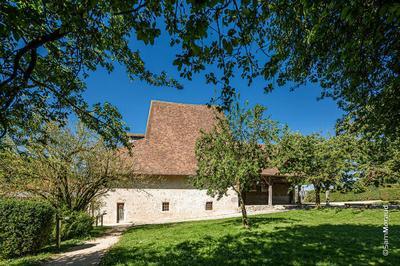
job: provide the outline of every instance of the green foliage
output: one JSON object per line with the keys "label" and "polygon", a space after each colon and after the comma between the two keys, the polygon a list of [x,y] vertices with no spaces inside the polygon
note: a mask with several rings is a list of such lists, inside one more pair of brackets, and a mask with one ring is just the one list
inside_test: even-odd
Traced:
{"label": "green foliage", "polygon": [[[201,188],[207,188],[210,195],[221,197],[227,192],[228,188],[232,188],[239,193],[243,192],[251,186],[253,182],[259,179],[261,170],[267,167],[269,162],[267,158],[269,150],[272,141],[277,139],[278,129],[276,122],[264,117],[265,108],[257,105],[254,109],[244,110],[237,105],[231,109],[226,118],[218,114],[216,127],[211,132],[203,132],[196,144],[196,156],[198,163],[198,168],[197,175],[193,178],[195,185]],[[264,149],[259,143],[264,139],[265,143]]]}
{"label": "green foliage", "polygon": [[[193,177],[194,185],[198,188],[203,189],[207,189],[208,194],[220,198],[227,193],[230,188],[238,194],[242,210],[244,226],[247,226],[246,212],[243,199],[243,193],[252,185],[256,182],[260,182],[260,177],[261,171],[269,165],[268,156],[269,148],[272,147],[271,142],[277,138],[278,130],[276,122],[264,117],[265,108],[258,105],[252,109],[244,110],[237,105],[233,105],[226,117],[221,114],[217,114],[217,124],[215,128],[209,132],[203,132],[196,144],[195,152],[198,164],[197,175]],[[265,141],[265,148],[261,147],[260,143],[261,139]]]}
{"label": "green foliage", "polygon": [[189,5],[187,12],[179,10],[178,14],[186,19],[177,22],[179,30],[174,43],[179,43],[183,50],[174,63],[187,77],[206,68],[211,63],[215,63],[222,73],[206,71],[207,81],[223,87],[222,97],[227,101],[235,92],[230,82],[237,74],[251,83],[257,76],[266,79],[265,90],[269,92],[277,86],[289,84],[294,88],[302,84],[318,82],[323,88],[321,96],[334,98],[346,112],[345,121],[350,122],[346,130],[363,132],[378,136],[383,134],[397,138],[400,128],[399,97],[398,90],[400,79],[399,49],[400,37],[400,4],[394,1],[356,0],[344,1],[274,0],[272,1],[213,1]]}
{"label": "green foliage", "polygon": [[[173,62],[183,78],[192,79],[193,75],[204,71],[207,82],[222,87],[220,98],[227,108],[236,93],[231,81],[237,75],[251,83],[257,77],[265,78],[265,91],[288,83],[296,86],[310,82],[319,82],[323,88],[322,96],[336,99],[340,107],[346,111],[343,128],[350,131],[359,131],[377,136],[384,135],[398,137],[400,125],[398,85],[400,76],[399,58],[400,22],[400,6],[397,2],[356,0],[344,1],[291,1],[285,0],[261,1],[129,1],[39,1],[6,0],[0,3],[0,39],[3,44],[0,49],[0,120],[3,132],[8,129],[11,135],[17,134],[21,128],[29,131],[35,127],[35,114],[39,116],[38,121],[56,120],[62,123],[69,111],[75,112],[88,127],[97,131],[108,141],[114,140],[127,144],[126,129],[117,110],[108,103],[91,107],[82,99],[82,93],[85,89],[85,78],[101,66],[111,73],[116,62],[125,66],[130,78],[143,80],[151,84],[181,88],[177,82],[168,78],[165,72],[157,75],[147,69],[139,51],[132,49],[138,41],[153,46],[164,27],[170,38],[170,44],[176,47],[177,53]],[[220,71],[209,70],[209,65],[215,65]]]}
{"label": "green foliage", "polygon": [[392,140],[383,137],[370,140],[367,139],[363,139],[358,142],[359,146],[359,155],[357,158],[357,168],[358,180],[357,185],[361,187],[367,187],[372,185],[376,186],[395,183],[400,183],[400,139]]}
{"label": "green foliage", "polygon": [[103,68],[109,72],[113,71],[115,63],[124,64],[129,78],[142,80],[157,86],[181,87],[176,81],[168,78],[165,73],[155,74],[149,71],[141,58],[139,51],[135,51],[129,44],[132,35],[137,37],[137,41],[152,45],[156,37],[160,36],[160,31],[156,26],[156,19],[162,15],[162,8],[173,4],[156,1],[148,1],[144,4],[134,1],[48,1],[34,0],[30,1],[9,0],[0,2],[0,39],[2,44],[0,50],[0,137],[7,132],[14,137],[23,131],[29,132],[33,129],[32,125],[45,121],[56,121],[63,124],[67,115],[72,111],[91,129],[102,135],[107,143],[113,145],[120,143],[128,145],[128,139],[125,133],[127,128],[116,108],[109,103],[90,105],[82,98],[82,93],[86,89],[85,80],[92,71]]}
{"label": "green foliage", "polygon": [[63,218],[62,222],[61,231],[61,236],[63,240],[71,239],[76,238],[81,238],[90,236],[93,229],[94,218],[85,212],[81,211],[77,212],[75,211],[67,211],[62,212],[61,217]]}
{"label": "green foliage", "polygon": [[111,183],[116,179],[130,176],[132,172],[131,165],[126,164],[125,153],[118,153],[114,150],[107,147],[102,138],[79,123],[75,132],[66,128],[60,128],[53,124],[47,124],[45,134],[33,135],[23,147],[15,143],[11,143],[10,148],[0,150],[0,183],[1,191],[9,196],[14,196],[21,192],[44,199],[58,209],[65,209],[77,211],[85,210],[89,203],[107,192]]}
{"label": "green foliage", "polygon": [[[330,266],[365,265],[397,265],[400,257],[400,238],[394,236],[389,238],[391,246],[388,257],[382,256],[382,227],[383,213],[381,209],[375,210],[331,209],[294,210],[286,212],[263,215],[250,216],[254,229],[245,231],[240,226],[241,219],[237,218],[156,225],[136,226],[128,230],[117,244],[113,246],[103,259],[101,265],[127,265],[131,266],[148,265],[244,265],[295,265],[299,266],[320,265]],[[400,228],[400,211],[390,210],[390,232],[397,232]]]}
{"label": "green foliage", "polygon": [[398,140],[393,141],[387,138],[377,138],[373,139],[359,138],[349,134],[345,134],[327,138],[323,138],[317,135],[304,136],[298,133],[291,133],[287,130],[277,146],[276,163],[281,172],[292,175],[290,178],[292,182],[299,184],[313,184],[314,186],[316,195],[312,198],[319,202],[319,194],[318,190],[323,191],[333,189],[344,192],[350,191],[359,192],[373,185],[375,187],[399,182],[400,167],[399,144]]}
{"label": "green foliage", "polygon": [[281,173],[291,175],[291,181],[297,184],[313,184],[316,195],[316,204],[319,205],[320,201],[319,195],[320,191],[331,189],[333,187],[340,186],[343,179],[348,173],[355,170],[354,156],[356,147],[354,137],[347,135],[342,135],[331,137],[326,139],[317,134],[305,136],[298,133],[293,133],[286,131],[277,146],[276,159],[276,163]]}
{"label": "green foliage", "polygon": [[14,200],[9,199],[5,200],[0,200],[0,255],[6,258],[19,256],[35,252],[45,245],[49,241],[53,227],[55,210],[49,205],[45,203],[23,200]]}

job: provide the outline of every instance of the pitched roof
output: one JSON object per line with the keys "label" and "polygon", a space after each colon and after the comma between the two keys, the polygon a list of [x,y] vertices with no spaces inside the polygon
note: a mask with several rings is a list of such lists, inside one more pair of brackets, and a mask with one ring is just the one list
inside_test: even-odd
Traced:
{"label": "pitched roof", "polygon": [[[212,129],[215,124],[216,114],[216,108],[205,105],[186,104],[156,101],[152,101],[150,107],[145,137],[134,142],[133,154],[134,166],[138,174],[151,175],[195,175],[197,164],[194,151],[196,141],[200,135],[200,130],[208,131]],[[262,174],[273,175],[277,174],[277,169],[265,169]]]}
{"label": "pitched roof", "polygon": [[200,129],[207,130],[211,130],[215,122],[215,108],[204,105],[182,104],[156,101],[151,102],[145,137],[142,139],[135,141],[133,150],[135,167],[138,173],[153,175],[191,175],[195,174],[196,168],[196,160],[194,151],[197,138],[200,136]]}

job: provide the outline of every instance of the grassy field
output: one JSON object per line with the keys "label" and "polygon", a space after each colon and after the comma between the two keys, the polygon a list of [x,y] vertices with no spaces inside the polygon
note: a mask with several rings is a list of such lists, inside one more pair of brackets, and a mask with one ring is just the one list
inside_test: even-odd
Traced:
{"label": "grassy field", "polygon": [[[330,201],[332,202],[355,201],[372,200],[395,201],[400,200],[400,185],[393,185],[389,187],[371,187],[367,188],[364,192],[348,192],[344,193],[340,192],[330,192]],[[315,202],[315,191],[309,191],[306,196],[305,201],[308,202]],[[321,193],[321,202],[325,201],[325,193]]]}
{"label": "grassy field", "polygon": [[54,244],[47,246],[40,250],[37,254],[29,255],[20,258],[10,259],[0,259],[0,266],[27,266],[40,265],[44,261],[49,259],[58,253],[64,252],[73,247],[84,244],[84,241],[90,238],[98,237],[104,234],[110,227],[102,227],[94,227],[90,234],[90,237],[87,237],[79,239],[72,239],[61,242],[60,249],[57,249]]}
{"label": "grassy field", "polygon": [[111,249],[103,259],[102,265],[256,265],[399,265],[400,259],[400,211],[390,211],[389,236],[390,252],[387,257],[382,256],[383,242],[383,210],[322,209],[320,210],[301,210],[265,215],[251,216],[252,228],[249,230],[243,229],[239,218],[208,221],[142,226],[132,228],[124,234],[120,242]]}

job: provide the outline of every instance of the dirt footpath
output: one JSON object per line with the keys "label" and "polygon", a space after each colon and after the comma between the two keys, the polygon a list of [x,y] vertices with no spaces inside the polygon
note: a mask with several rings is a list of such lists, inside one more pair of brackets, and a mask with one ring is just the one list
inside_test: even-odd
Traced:
{"label": "dirt footpath", "polygon": [[122,234],[130,225],[122,225],[120,226],[116,226],[110,229],[104,236],[87,241],[82,245],[77,246],[66,252],[58,255],[51,260],[42,264],[45,266],[53,266],[70,265],[77,266],[94,265],[98,265],[102,257],[109,248],[117,242]]}

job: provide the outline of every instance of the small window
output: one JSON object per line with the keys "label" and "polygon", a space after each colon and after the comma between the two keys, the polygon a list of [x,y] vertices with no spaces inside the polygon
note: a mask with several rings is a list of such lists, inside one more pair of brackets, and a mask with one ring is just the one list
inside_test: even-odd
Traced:
{"label": "small window", "polygon": [[162,202],[162,211],[169,211],[169,202]]}
{"label": "small window", "polygon": [[212,210],[213,208],[213,203],[211,200],[210,202],[206,202],[206,204],[205,209],[208,210]]}

